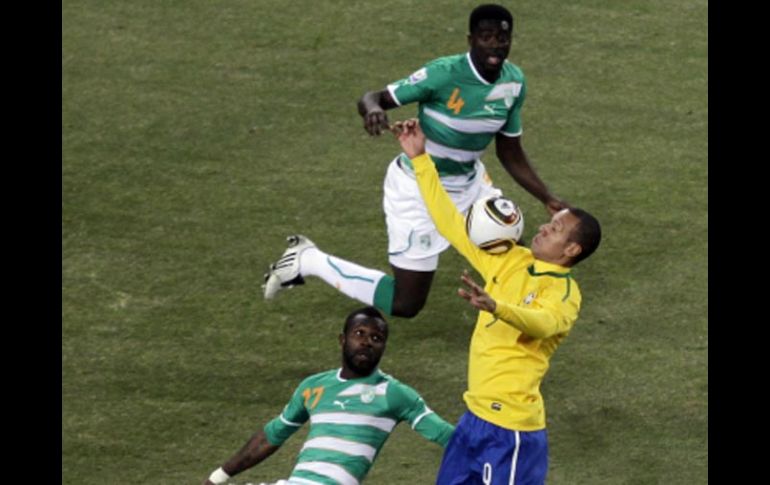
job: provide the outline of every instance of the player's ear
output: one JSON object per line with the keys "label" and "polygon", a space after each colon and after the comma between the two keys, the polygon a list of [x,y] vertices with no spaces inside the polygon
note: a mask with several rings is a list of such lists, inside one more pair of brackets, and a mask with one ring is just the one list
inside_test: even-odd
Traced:
{"label": "player's ear", "polygon": [[345,341],[345,337],[344,333],[340,333],[338,339],[339,343],[341,347],[344,346]]}
{"label": "player's ear", "polygon": [[582,252],[582,246],[578,243],[573,241],[569,241],[564,250],[564,254],[570,258],[574,258]]}

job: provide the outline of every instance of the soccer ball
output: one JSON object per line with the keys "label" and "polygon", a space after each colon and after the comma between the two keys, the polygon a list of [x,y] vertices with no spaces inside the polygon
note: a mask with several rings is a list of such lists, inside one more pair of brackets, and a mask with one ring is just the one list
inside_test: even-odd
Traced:
{"label": "soccer ball", "polygon": [[470,240],[483,250],[493,254],[501,254],[511,249],[518,241],[522,234],[524,226],[524,217],[519,207],[511,200],[501,196],[492,196],[478,199],[471,207],[466,217],[466,231]]}

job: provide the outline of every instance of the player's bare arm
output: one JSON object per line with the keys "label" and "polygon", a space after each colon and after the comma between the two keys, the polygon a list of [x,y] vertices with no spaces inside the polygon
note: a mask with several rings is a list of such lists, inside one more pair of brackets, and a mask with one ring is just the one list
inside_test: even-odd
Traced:
{"label": "player's bare arm", "polygon": [[[264,431],[259,431],[253,435],[249,441],[234,455],[222,466],[222,470],[231,477],[258,464],[278,450],[280,446],[273,445],[268,441]],[[215,485],[210,479],[206,479],[202,485]]]}
{"label": "player's bare arm", "polygon": [[358,112],[363,118],[365,130],[371,135],[377,136],[388,129],[388,119],[385,110],[393,109],[398,106],[395,102],[390,94],[386,89],[381,91],[371,91],[364,94],[358,103]]}
{"label": "player's bare arm", "polygon": [[537,174],[521,144],[521,137],[509,137],[498,133],[496,137],[496,151],[498,158],[505,169],[516,181],[520,185],[544,204],[551,215],[565,208],[570,207],[568,203],[551,194],[547,187]]}

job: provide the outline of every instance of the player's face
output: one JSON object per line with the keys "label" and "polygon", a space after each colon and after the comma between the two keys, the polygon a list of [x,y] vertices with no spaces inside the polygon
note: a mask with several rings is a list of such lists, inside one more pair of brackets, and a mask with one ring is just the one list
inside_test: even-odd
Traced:
{"label": "player's face", "polygon": [[511,44],[511,26],[507,21],[491,20],[482,20],[478,25],[475,31],[469,35],[469,40],[471,55],[476,66],[489,73],[499,73],[509,53]]}
{"label": "player's face", "polygon": [[541,225],[538,232],[533,238],[531,242],[531,249],[534,256],[538,259],[559,264],[567,263],[576,254],[573,252],[580,248],[578,244],[569,240],[573,229],[579,224],[579,219],[566,209],[555,213],[549,223]]}
{"label": "player's face", "polygon": [[363,376],[369,375],[377,367],[386,347],[387,335],[382,323],[376,319],[368,318],[352,324],[342,339],[342,345],[344,365],[356,374]]}

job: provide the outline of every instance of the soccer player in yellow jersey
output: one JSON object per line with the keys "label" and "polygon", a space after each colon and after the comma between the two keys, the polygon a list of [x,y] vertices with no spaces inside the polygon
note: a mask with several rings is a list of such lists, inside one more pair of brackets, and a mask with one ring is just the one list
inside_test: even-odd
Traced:
{"label": "soccer player in yellow jersey", "polygon": [[402,124],[403,129],[398,137],[405,154],[411,159],[421,194],[438,231],[468,260],[485,280],[485,288],[480,287],[465,273],[462,278],[468,289],[459,289],[459,294],[480,311],[470,345],[468,387],[464,397],[468,410],[461,418],[445,451],[436,484],[543,484],[547,473],[548,453],[544,404],[539,388],[554,351],[570,331],[578,316],[581,300],[579,288],[570,273],[570,268],[593,253],[599,244],[601,236],[600,224],[593,216],[578,208],[564,209],[554,214],[549,222],[541,226],[531,242],[531,249],[519,245],[500,255],[493,255],[480,249],[467,238],[463,216],[456,208],[442,186],[434,164],[425,152],[425,137],[416,119]]}

